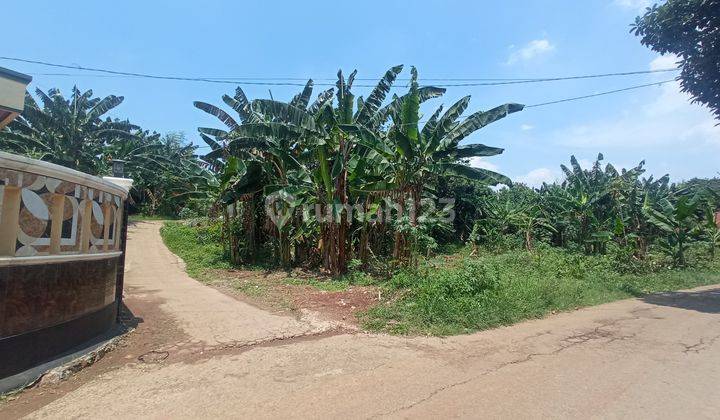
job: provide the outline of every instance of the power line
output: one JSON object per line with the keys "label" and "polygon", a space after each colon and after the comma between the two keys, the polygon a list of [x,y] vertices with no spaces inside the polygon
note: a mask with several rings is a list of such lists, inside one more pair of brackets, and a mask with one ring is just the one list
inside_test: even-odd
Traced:
{"label": "power line", "polygon": [[[678,69],[657,69],[642,71],[609,73],[561,77],[545,78],[427,78],[423,77],[422,80],[427,81],[492,81],[497,83],[488,83],[487,85],[494,85],[543,82],[553,81],[597,78],[647,74],[678,71]],[[194,78],[191,80],[220,82],[227,83],[240,83],[273,80],[282,82],[292,80],[307,81],[309,78],[275,77],[277,78],[251,77],[205,77],[201,78]],[[111,74],[109,75],[74,73],[46,73],[28,72],[32,75],[78,77],[139,77],[137,76]],[[471,86],[486,85],[480,83],[465,83],[461,84],[439,85],[440,86]],[[313,78],[314,81],[332,81],[337,79],[323,78]],[[363,80],[372,81],[378,79],[366,78],[355,78],[355,80]],[[304,83],[291,83],[290,86],[304,86]],[[408,81],[411,79],[403,78],[397,78],[396,81]],[[326,83],[325,85],[336,85],[333,83]]]}
{"label": "power line", "polygon": [[575,97],[561,99],[547,102],[529,105],[524,107],[527,108],[539,107],[548,105],[561,103],[573,101],[595,97],[626,91],[652,86],[657,86],[676,81],[673,79],[657,82],[633,86],[619,89],[601,92],[593,94],[586,95]]}
{"label": "power line", "polygon": [[[229,76],[225,77],[203,77],[203,79],[212,80],[219,80],[228,82],[259,81],[301,81],[306,82],[310,78],[290,77],[236,77]],[[66,73],[27,72],[25,72],[31,75],[46,76],[88,77],[123,78],[137,77],[132,76],[109,74]],[[429,78],[423,77],[422,80],[427,81],[529,81],[540,80],[536,78]],[[336,81],[338,78],[311,78],[315,81]],[[373,78],[355,78],[356,81],[376,81],[379,79]],[[395,81],[409,81],[412,79],[406,78],[396,78]],[[659,71],[675,71],[675,69],[667,69]]]}
{"label": "power line", "polygon": [[[617,93],[652,86],[657,86],[676,81],[673,79],[645,84],[632,86],[624,88],[601,92],[593,94],[567,98],[530,105],[526,105],[525,108],[532,108],[568,102]],[[211,148],[210,146],[197,146],[197,149]],[[465,117],[471,114],[462,114],[458,117]],[[428,121],[426,120],[420,120],[420,123]]]}
{"label": "power line", "polygon": [[[150,74],[119,71],[97,68],[85,67],[77,65],[67,65],[19,58],[0,56],[0,59],[54,67],[103,73],[121,77],[131,77],[164,80],[189,81],[222,84],[237,84],[271,86],[305,86],[305,82],[269,81],[267,80],[306,80],[295,78],[237,78],[229,79],[206,77],[191,77],[156,75]],[[543,78],[509,79],[498,79],[493,81],[443,84],[435,85],[439,87],[456,87],[489,86],[549,82],[556,81],[601,78],[678,71],[678,68],[672,69],[663,69],[583,75]],[[46,73],[47,75],[64,76],[88,76],[80,74],[76,75],[64,73]],[[487,80],[485,79],[428,79],[423,80]],[[317,86],[335,86],[335,83],[316,83]],[[372,85],[355,85],[359,87],[376,87]]]}

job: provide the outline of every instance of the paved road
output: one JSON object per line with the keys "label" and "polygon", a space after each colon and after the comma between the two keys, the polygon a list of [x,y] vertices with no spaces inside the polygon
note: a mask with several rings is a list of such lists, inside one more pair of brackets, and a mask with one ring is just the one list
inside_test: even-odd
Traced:
{"label": "paved road", "polygon": [[[718,418],[720,411],[720,286],[613,303],[476,334],[449,338],[406,338],[367,334],[326,332],[328,325],[269,314],[188,279],[159,240],[157,223],[140,225],[132,230],[129,245],[128,300],[156,305],[180,333],[186,345],[165,346],[171,356],[159,363],[138,363],[133,361],[92,376],[89,380],[31,414],[32,418],[102,417],[106,418],[291,417],[375,418],[442,417],[570,418],[585,417],[620,418]],[[150,310],[141,315],[152,325]],[[144,310],[136,302],[134,310]]]}

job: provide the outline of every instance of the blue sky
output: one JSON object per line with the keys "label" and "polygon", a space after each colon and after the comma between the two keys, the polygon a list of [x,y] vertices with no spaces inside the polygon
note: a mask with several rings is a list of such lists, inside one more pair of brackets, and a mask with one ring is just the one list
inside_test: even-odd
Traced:
{"label": "blue sky", "polygon": [[[422,78],[506,78],[545,77],[642,70],[675,66],[672,57],[660,57],[641,45],[628,26],[649,0],[483,2],[479,1],[294,1],[280,2],[182,1],[65,2],[30,0],[5,4],[2,32],[21,35],[4,44],[0,55],[123,71],[195,77],[312,77],[319,83],[328,83],[340,67],[347,73],[357,68],[359,78],[378,78],[394,64],[416,65]],[[574,154],[585,164],[600,152],[615,166],[630,166],[645,158],[650,174],[670,173],[674,180],[716,175],[719,170],[720,132],[707,109],[688,103],[688,98],[673,83],[585,100],[524,110],[475,133],[469,140],[506,148],[504,155],[473,162],[531,184],[560,177],[559,165]],[[34,78],[31,88],[58,88],[68,93],[74,84],[100,95],[123,95],[126,101],[111,114],[159,132],[183,131],[191,141],[198,141],[197,126],[218,126],[217,120],[191,106],[194,99],[221,105],[221,95],[235,91],[233,85],[97,76],[75,71],[0,60],[0,66],[31,74]],[[471,111],[489,108],[507,102],[531,104],[668,79],[668,73],[511,86],[450,87],[445,97],[432,101],[432,107],[472,94]],[[272,96],[277,99],[289,99],[301,88],[272,86]],[[269,97],[268,86],[242,86],[250,98]],[[46,73],[66,73],[72,76],[50,75]],[[358,95],[370,89],[357,88]]]}

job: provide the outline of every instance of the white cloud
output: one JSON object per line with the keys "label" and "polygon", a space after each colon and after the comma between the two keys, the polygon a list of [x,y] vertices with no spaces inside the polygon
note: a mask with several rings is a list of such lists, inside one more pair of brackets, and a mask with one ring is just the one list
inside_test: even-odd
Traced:
{"label": "white cloud", "polygon": [[643,11],[653,3],[651,0],[615,0],[613,3],[625,9],[629,9],[635,11],[639,11],[637,12]]}
{"label": "white cloud", "polygon": [[514,64],[520,61],[528,61],[549,53],[555,50],[555,46],[546,39],[542,39],[538,40],[533,40],[523,47],[518,50],[511,53],[506,63],[509,65]]}
{"label": "white cloud", "polygon": [[666,55],[662,55],[655,58],[650,64],[650,70],[658,70],[676,68],[678,67],[677,63],[679,59],[676,55],[672,54],[668,54]]}
{"label": "white cloud", "polygon": [[[598,120],[583,124],[577,124],[561,130],[556,133],[557,142],[562,145],[581,148],[591,148],[596,151],[605,150],[611,147],[619,147],[625,149],[636,148],[661,147],[671,145],[682,145],[688,148],[703,148],[720,146],[720,128],[707,108],[697,104],[690,104],[690,96],[680,91],[679,82],[670,82],[655,88],[646,88],[655,93],[646,103],[626,110],[621,116],[614,119]],[[649,67],[656,69],[672,67],[675,58],[671,56],[662,56],[653,60]],[[668,75],[653,75],[653,80],[669,79]]]}
{"label": "white cloud", "polygon": [[561,175],[558,171],[544,167],[534,169],[524,175],[517,177],[514,181],[526,184],[527,186],[534,187],[540,187],[544,182],[551,183],[555,181],[559,181],[561,179]]}
{"label": "white cloud", "polygon": [[487,169],[495,172],[499,172],[499,166],[493,163],[483,159],[483,157],[471,157],[469,161],[470,166],[478,168]]}
{"label": "white cloud", "polygon": [[585,147],[601,150],[605,147],[641,148],[648,147],[658,147],[682,143],[698,147],[704,144],[717,144],[716,140],[720,135],[720,129],[708,111],[700,106],[690,104],[688,96],[680,91],[679,84],[674,82],[663,85],[655,98],[644,105],[617,119],[591,122],[586,124],[572,126],[557,133],[558,143],[574,147]]}
{"label": "white cloud", "polygon": [[534,126],[532,125],[526,124],[522,124],[520,127],[521,130],[524,131],[528,131],[534,129]]}

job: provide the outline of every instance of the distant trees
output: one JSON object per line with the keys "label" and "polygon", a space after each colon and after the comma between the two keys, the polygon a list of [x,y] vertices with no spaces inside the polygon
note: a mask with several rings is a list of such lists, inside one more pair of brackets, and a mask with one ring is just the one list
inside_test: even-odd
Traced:
{"label": "distant trees", "polygon": [[637,17],[631,32],[641,37],[641,43],[662,54],[670,53],[679,56],[681,72],[680,79],[682,90],[690,94],[695,102],[699,102],[709,107],[720,120],[720,0],[669,0],[661,5],[655,5],[647,10],[643,16]]}
{"label": "distant trees", "polygon": [[633,168],[618,170],[609,164],[602,165],[603,157],[601,153],[590,168],[582,168],[573,156],[569,167],[561,165],[566,177],[561,183],[546,184],[536,190],[520,185],[499,191],[480,203],[480,213],[471,237],[476,249],[479,244],[508,246],[506,241],[514,239],[530,251],[533,247],[533,240],[544,241],[553,246],[582,251],[587,254],[604,254],[612,252],[621,263],[629,266],[646,258],[653,249],[668,256],[674,265],[683,266],[687,264],[687,251],[692,244],[705,243],[713,258],[720,239],[713,212],[720,203],[720,196],[706,185],[714,184],[714,180],[694,180],[691,184],[671,185],[667,175],[657,179],[641,177],[645,170],[643,161]]}
{"label": "distant trees", "polygon": [[113,119],[104,116],[123,102],[123,96],[110,95],[103,98],[93,97],[92,90],[82,91],[74,87],[70,98],[65,98],[57,88],[45,92],[36,88],[36,99],[27,92],[25,108],[22,114],[0,133],[0,150],[7,151],[54,163],[94,175],[109,175],[112,159],[125,160],[125,175],[134,179],[135,187],[131,192],[133,205],[139,210],[152,214],[160,213],[175,215],[190,202],[191,197],[202,197],[207,195],[208,188],[214,181],[213,174],[203,168],[203,164],[194,154],[196,147],[189,144],[181,134],[173,133],[164,136],[146,131],[126,120]]}
{"label": "distant trees", "polygon": [[93,98],[92,90],[82,92],[75,87],[70,98],[66,99],[58,89],[51,89],[46,93],[39,89],[35,90],[41,106],[30,94],[26,94],[25,108],[22,114],[7,127],[5,131],[0,131],[0,144],[3,150],[26,155],[92,174],[100,174],[107,170],[107,163],[99,158],[108,143],[119,138],[128,138],[132,136],[131,131],[139,128],[125,121],[102,119],[103,115],[121,104],[124,97],[111,95],[104,98]]}

